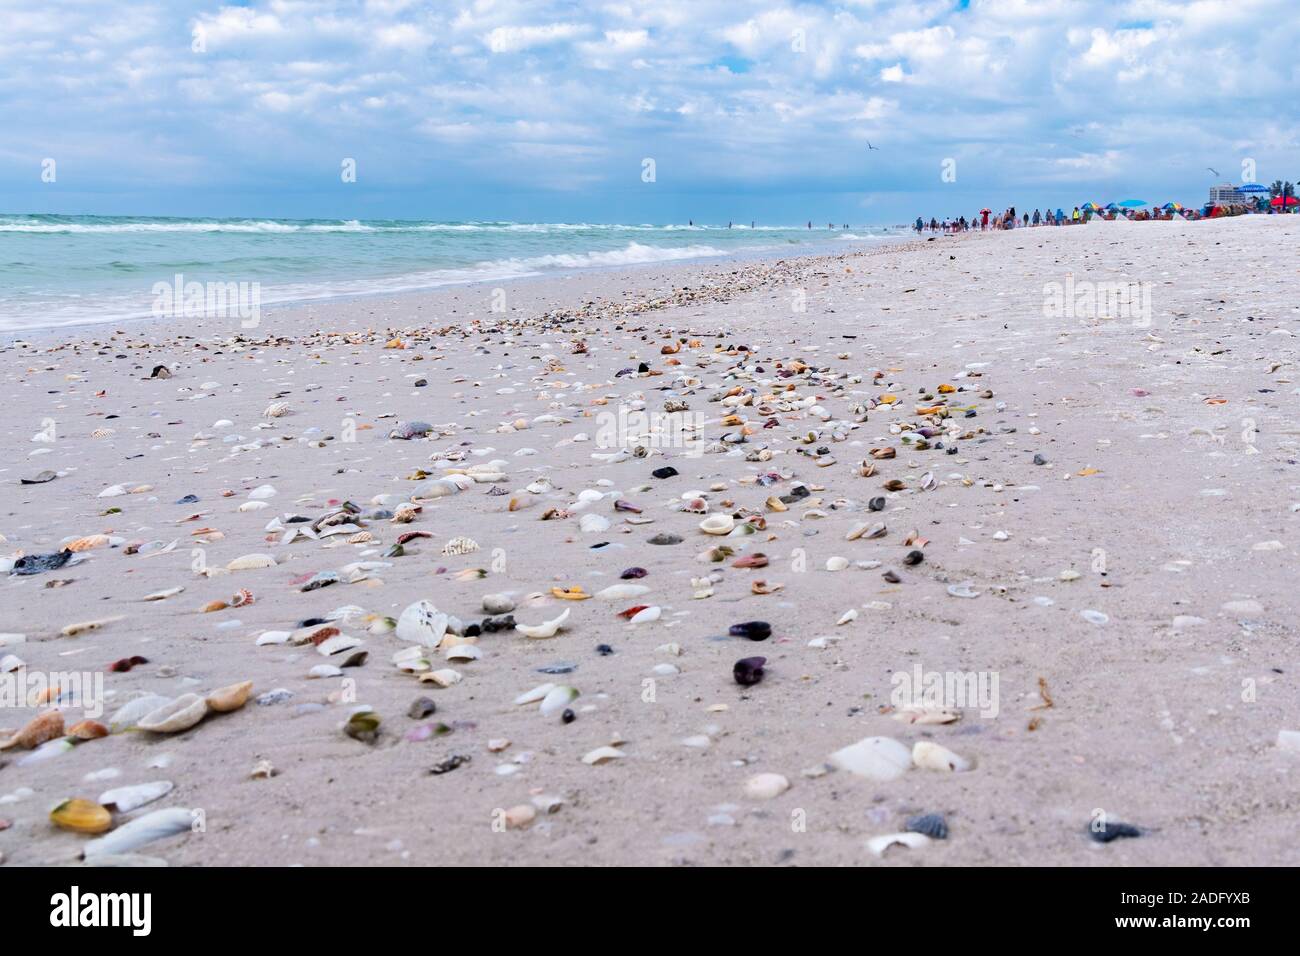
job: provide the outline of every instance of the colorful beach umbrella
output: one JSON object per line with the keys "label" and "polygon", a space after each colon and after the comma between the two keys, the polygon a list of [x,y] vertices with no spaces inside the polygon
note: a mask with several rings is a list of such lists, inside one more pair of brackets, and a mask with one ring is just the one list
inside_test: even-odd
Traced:
{"label": "colorful beach umbrella", "polygon": [[1162,208],[1173,211],[1182,211],[1184,207],[1179,203],[1170,201],[1166,203]]}
{"label": "colorful beach umbrella", "polygon": [[1081,210],[1097,212],[1101,207],[1095,202],[1088,202],[1080,206]]}

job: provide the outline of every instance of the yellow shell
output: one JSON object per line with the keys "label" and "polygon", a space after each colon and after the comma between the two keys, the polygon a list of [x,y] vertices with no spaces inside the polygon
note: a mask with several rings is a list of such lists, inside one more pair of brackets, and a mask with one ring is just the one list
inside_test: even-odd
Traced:
{"label": "yellow shell", "polygon": [[208,707],[213,711],[222,713],[234,711],[244,706],[250,695],[253,685],[253,681],[245,681],[215,690],[206,699]]}
{"label": "yellow shell", "polygon": [[57,827],[75,832],[89,834],[102,833],[110,829],[112,822],[111,813],[101,805],[85,799],[75,798],[63,801],[50,812],[50,819]]}

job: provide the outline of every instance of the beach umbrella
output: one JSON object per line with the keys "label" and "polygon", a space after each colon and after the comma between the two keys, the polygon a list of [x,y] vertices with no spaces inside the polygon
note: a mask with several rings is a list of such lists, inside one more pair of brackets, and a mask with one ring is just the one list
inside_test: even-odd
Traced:
{"label": "beach umbrella", "polygon": [[1270,192],[1269,188],[1261,184],[1254,183],[1241,185],[1238,189],[1239,192],[1250,194],[1266,194]]}
{"label": "beach umbrella", "polygon": [[1112,202],[1107,204],[1104,208],[1108,210],[1116,210],[1121,207],[1116,204]]}
{"label": "beach umbrella", "polygon": [[1128,208],[1139,208],[1148,204],[1144,201],[1132,199],[1128,199],[1117,204],[1121,207]]}
{"label": "beach umbrella", "polygon": [[1277,196],[1271,200],[1270,205],[1276,207],[1297,205],[1300,201],[1295,196],[1287,196],[1284,203],[1283,196]]}
{"label": "beach umbrella", "polygon": [[1184,207],[1179,203],[1170,201],[1166,203],[1162,208],[1173,211],[1182,211]]}
{"label": "beach umbrella", "polygon": [[1094,202],[1087,202],[1080,207],[1081,210],[1096,212],[1100,210],[1100,206]]}

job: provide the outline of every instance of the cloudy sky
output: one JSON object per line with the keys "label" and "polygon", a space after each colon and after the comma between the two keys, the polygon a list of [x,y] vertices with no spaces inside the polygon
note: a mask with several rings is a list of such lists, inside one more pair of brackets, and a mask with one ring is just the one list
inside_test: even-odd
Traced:
{"label": "cloudy sky", "polygon": [[[1201,202],[1215,178],[1241,182],[1244,161],[1254,160],[1257,180],[1300,179],[1300,61],[1295,0],[860,0],[835,3],[726,0],[444,0],[272,0],[232,4],[167,0],[0,0],[0,211],[119,214],[625,221],[897,222],[915,215],[968,215],[982,206],[1072,205],[1088,199]],[[41,181],[45,159],[55,160],[55,182]],[[355,160],[356,182],[342,181],[345,159]]]}

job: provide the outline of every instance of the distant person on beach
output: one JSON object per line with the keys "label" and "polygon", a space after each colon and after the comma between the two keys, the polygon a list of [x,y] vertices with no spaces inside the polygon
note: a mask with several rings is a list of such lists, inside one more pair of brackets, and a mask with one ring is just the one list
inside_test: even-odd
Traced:
{"label": "distant person on beach", "polygon": [[922,232],[924,228],[924,222],[922,217],[918,216],[915,223],[914,227],[918,234]]}
{"label": "distant person on beach", "polygon": [[1033,213],[1032,220],[1032,224],[1035,226],[1039,226],[1041,223],[1040,211],[1036,208]]}
{"label": "distant person on beach", "polygon": [[984,230],[988,229],[990,211],[984,208],[981,212],[981,223]]}
{"label": "distant person on beach", "polygon": [[1075,206],[1072,215],[1072,223],[1077,224],[1080,222],[1081,216],[1080,212],[1079,207]]}

